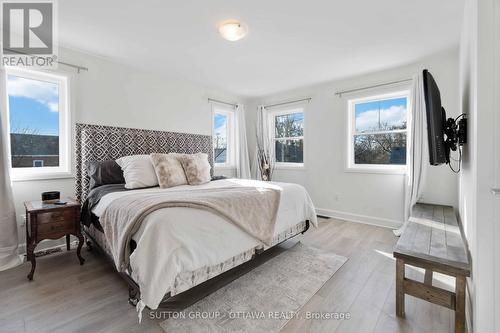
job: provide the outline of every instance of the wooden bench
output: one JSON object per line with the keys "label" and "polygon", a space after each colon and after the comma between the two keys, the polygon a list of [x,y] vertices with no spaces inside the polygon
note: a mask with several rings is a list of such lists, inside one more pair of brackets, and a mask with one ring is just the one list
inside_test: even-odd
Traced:
{"label": "wooden bench", "polygon": [[[396,259],[396,315],[403,318],[405,314],[405,294],[413,296],[455,310],[455,332],[465,332],[465,303],[466,277],[470,276],[470,265],[469,254],[463,233],[452,207],[427,204],[417,204],[413,210],[412,216],[395,247],[393,254]],[[455,293],[432,285],[433,271],[456,277]],[[405,277],[405,264],[425,269],[424,283],[416,281]]]}

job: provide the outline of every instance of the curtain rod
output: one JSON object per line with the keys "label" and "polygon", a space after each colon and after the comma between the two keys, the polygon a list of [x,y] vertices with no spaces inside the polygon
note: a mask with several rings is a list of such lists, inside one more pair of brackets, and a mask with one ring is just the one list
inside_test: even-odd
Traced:
{"label": "curtain rod", "polygon": [[231,106],[235,108],[237,107],[237,104],[223,101],[215,99],[209,98],[208,97],[208,102],[213,102],[221,104],[223,104]]}
{"label": "curtain rod", "polygon": [[336,92],[335,94],[340,97],[342,97],[343,94],[360,91],[369,89],[374,88],[390,85],[406,82],[412,81],[414,79],[408,78],[406,79],[399,80],[383,83],[370,86],[367,86],[359,88],[346,90]]}
{"label": "curtain rod", "polygon": [[[86,67],[81,66],[61,61],[55,60],[56,63],[63,65],[77,69],[77,70],[79,74],[81,70],[88,71],[88,68]],[[8,48],[4,48],[4,50],[7,50],[14,53],[18,54],[31,56],[31,55],[26,53],[14,50]]]}
{"label": "curtain rod", "polygon": [[310,102],[312,98],[308,97],[310,98],[305,98],[297,100],[290,101],[279,103],[267,105],[264,106],[264,108],[269,108],[279,106],[295,103],[305,101]]}

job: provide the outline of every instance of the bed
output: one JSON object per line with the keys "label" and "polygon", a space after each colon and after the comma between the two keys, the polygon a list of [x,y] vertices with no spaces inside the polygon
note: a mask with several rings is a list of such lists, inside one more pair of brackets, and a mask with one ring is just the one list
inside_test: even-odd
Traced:
{"label": "bed", "polygon": [[[301,185],[293,184],[234,179],[223,179],[196,186],[186,185],[168,189],[152,188],[123,191],[113,187],[101,192],[96,204],[92,206],[92,213],[97,223],[81,227],[90,247],[94,246],[111,258],[111,250],[99,225],[99,219],[113,202],[122,198],[179,191],[220,191],[226,188],[255,186],[256,188],[280,190],[281,196],[271,242],[265,243],[251,236],[240,228],[210,211],[185,207],[173,207],[159,209],[149,214],[132,237],[127,270],[117,270],[129,284],[129,299],[131,303],[155,309],[161,307],[161,303],[171,297],[178,295],[250,260],[259,254],[276,245],[308,230],[310,224],[317,225],[314,207],[305,189]],[[89,189],[89,182],[86,167],[87,162],[115,159],[127,155],[157,153],[192,153],[203,152],[208,154],[212,160],[212,138],[209,136],[83,124],[76,124],[76,197],[82,202],[99,195]]]}

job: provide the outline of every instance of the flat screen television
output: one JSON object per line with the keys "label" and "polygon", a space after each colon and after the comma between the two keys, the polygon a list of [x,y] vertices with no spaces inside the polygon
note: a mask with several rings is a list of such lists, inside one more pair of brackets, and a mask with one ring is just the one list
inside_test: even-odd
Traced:
{"label": "flat screen television", "polygon": [[426,111],[427,120],[428,138],[430,165],[438,165],[446,163],[449,163],[449,159],[450,149],[445,142],[445,137],[446,115],[445,111],[441,104],[441,98],[439,89],[431,73],[427,70],[423,70],[423,80]]}

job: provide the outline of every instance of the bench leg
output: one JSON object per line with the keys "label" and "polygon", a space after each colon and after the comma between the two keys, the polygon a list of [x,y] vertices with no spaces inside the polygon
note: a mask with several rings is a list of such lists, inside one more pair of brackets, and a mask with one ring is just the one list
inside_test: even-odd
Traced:
{"label": "bench leg", "polygon": [[404,289],[405,267],[404,261],[401,259],[396,259],[396,316],[404,318],[405,312],[405,296]]}
{"label": "bench leg", "polygon": [[455,318],[455,332],[460,333],[465,332],[465,301],[466,279],[464,276],[457,276],[456,279],[455,295],[456,299]]}
{"label": "bench leg", "polygon": [[431,286],[432,286],[433,275],[433,271],[429,269],[426,269],[425,271],[424,284]]}

